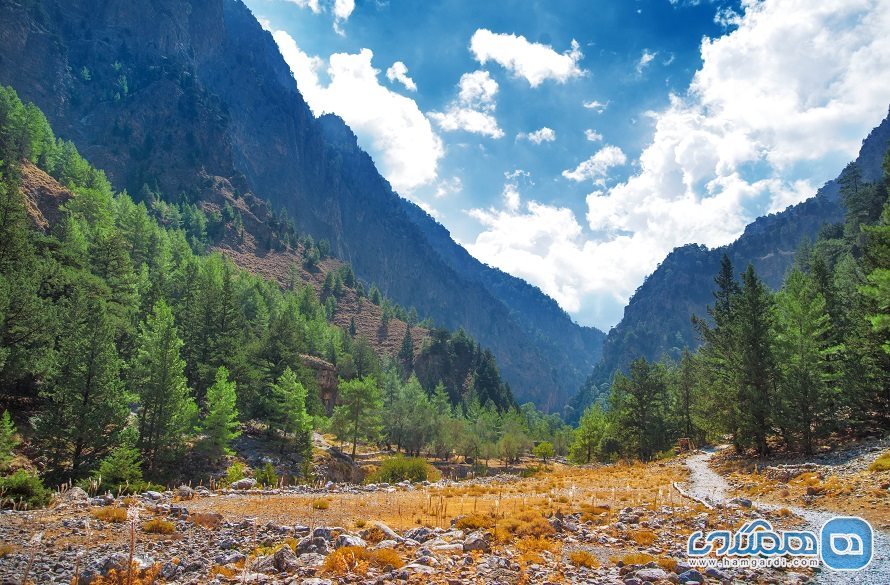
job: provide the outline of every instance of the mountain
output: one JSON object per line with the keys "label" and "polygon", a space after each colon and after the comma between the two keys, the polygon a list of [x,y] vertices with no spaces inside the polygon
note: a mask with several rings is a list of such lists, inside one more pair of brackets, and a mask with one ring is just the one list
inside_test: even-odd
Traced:
{"label": "mountain", "polygon": [[152,191],[171,201],[198,203],[219,198],[222,187],[249,206],[255,195],[278,213],[284,210],[300,231],[329,242],[333,255],[351,264],[359,278],[377,284],[385,295],[450,329],[463,327],[494,354],[518,401],[532,400],[546,410],[561,408],[598,358],[604,333],[577,325],[539,290],[473,260],[439,225],[397,195],[359,146],[352,131],[336,116],[314,117],[297,89],[294,79],[270,35],[239,0],[151,0],[129,3],[87,0],[47,0],[40,2],[0,2],[0,83],[10,85],[44,111],[59,135],[74,142],[89,160],[107,172],[115,188],[126,188],[138,198]]}
{"label": "mountain", "polygon": [[[701,245],[691,244],[674,249],[634,293],[625,309],[622,320],[609,333],[603,347],[602,358],[580,392],[571,402],[571,415],[575,416],[600,395],[603,385],[607,384],[616,370],[625,370],[632,361],[640,356],[655,361],[663,356],[678,358],[684,347],[695,348],[700,344],[691,321],[691,315],[706,316],[708,305],[713,303],[714,280],[724,253],[729,256],[737,272],[741,272],[750,262],[768,286],[778,290],[794,260],[797,248],[807,239],[814,240],[824,225],[843,221],[844,212],[838,179],[827,182],[813,197],[780,212],[760,217],[746,227],[742,235],[729,245],[711,249]],[[890,143],[890,115],[864,139],[855,164],[866,182],[876,181],[882,176],[881,163]]]}

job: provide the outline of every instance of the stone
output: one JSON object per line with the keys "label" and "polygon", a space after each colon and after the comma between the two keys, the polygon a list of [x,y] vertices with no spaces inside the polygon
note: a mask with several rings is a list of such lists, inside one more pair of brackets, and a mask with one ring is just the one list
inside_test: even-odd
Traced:
{"label": "stone", "polygon": [[289,573],[295,571],[299,565],[299,561],[297,556],[288,544],[286,544],[276,552],[273,557],[273,564],[276,569],[281,572],[285,572]]}
{"label": "stone", "polygon": [[335,548],[340,548],[345,546],[362,547],[367,547],[367,542],[361,538],[357,536],[346,534],[341,534],[336,540],[335,544]]}
{"label": "stone", "polygon": [[405,538],[407,538],[422,543],[434,537],[433,532],[429,528],[423,527],[418,527],[409,530],[405,532]]}
{"label": "stone", "polygon": [[466,552],[475,551],[490,552],[490,546],[484,536],[481,532],[473,532],[462,543],[463,550]]}
{"label": "stone", "polygon": [[635,572],[634,576],[643,581],[655,582],[668,579],[669,575],[666,571],[660,568],[645,568]]}
{"label": "stone", "polygon": [[177,493],[180,498],[186,499],[190,499],[195,496],[195,491],[190,487],[186,485],[180,485],[177,489]]}
{"label": "stone", "polygon": [[252,478],[243,478],[231,483],[230,487],[235,490],[248,490],[253,488],[256,484],[256,480]]}
{"label": "stone", "polygon": [[697,583],[701,584],[705,583],[705,577],[698,571],[694,569],[690,569],[679,574],[679,582],[685,585],[689,583]]}
{"label": "stone", "polygon": [[326,539],[319,537],[311,537],[307,536],[300,540],[297,545],[297,554],[301,556],[304,554],[309,553],[328,554],[330,549]]}
{"label": "stone", "polygon": [[81,503],[90,501],[89,495],[81,488],[76,486],[67,490],[60,495],[63,502],[70,503]]}
{"label": "stone", "polygon": [[729,580],[729,576],[725,573],[714,567],[709,567],[705,572],[705,576],[709,577],[720,580],[720,581]]}
{"label": "stone", "polygon": [[150,491],[146,491],[143,495],[149,499],[153,501],[157,501],[161,499],[163,496],[160,492],[149,490]]}

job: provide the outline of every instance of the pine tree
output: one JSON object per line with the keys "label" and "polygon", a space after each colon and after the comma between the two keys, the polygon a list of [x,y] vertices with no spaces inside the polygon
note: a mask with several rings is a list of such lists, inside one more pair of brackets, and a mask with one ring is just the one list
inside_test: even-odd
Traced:
{"label": "pine tree", "polygon": [[361,440],[366,441],[376,441],[379,437],[381,429],[382,400],[376,381],[373,377],[365,377],[348,381],[341,381],[339,388],[339,398],[341,405],[335,407],[331,423],[337,437],[342,441],[352,443],[352,456],[355,456],[357,443]]}
{"label": "pine tree", "polygon": [[197,408],[187,386],[184,371],[185,364],[179,354],[183,344],[177,334],[172,311],[164,301],[160,301],[141,328],[137,341],[137,351],[131,368],[132,384],[140,399],[139,426],[139,445],[147,470],[153,472],[172,462],[180,452],[184,441],[192,433],[197,413]]}
{"label": "pine tree", "polygon": [[296,446],[306,449],[310,445],[309,436],[312,429],[312,419],[307,410],[307,390],[288,366],[272,387],[273,409],[273,420],[283,434],[286,440],[289,436]]}
{"label": "pine tree", "polygon": [[750,263],[742,277],[742,288],[738,298],[737,331],[737,345],[739,353],[738,373],[739,433],[740,444],[753,444],[760,456],[765,456],[768,452],[767,440],[774,421],[773,398],[776,376],[776,369],[773,338],[774,312],[772,295],[756,274]]}
{"label": "pine tree", "polygon": [[4,410],[2,417],[0,417],[0,469],[4,469],[8,463],[12,460],[15,448],[19,445],[20,441],[17,435],[15,426],[12,421],[8,410]]}
{"label": "pine tree", "polygon": [[133,492],[143,489],[143,477],[141,467],[140,452],[137,446],[137,431],[131,427],[127,427],[121,432],[119,445],[113,449],[109,455],[102,460],[98,468],[92,475],[102,489],[113,493],[126,492]]}
{"label": "pine tree", "polygon": [[128,412],[127,399],[119,375],[122,365],[116,349],[114,324],[99,293],[86,287],[99,284],[87,282],[74,290],[64,315],[66,330],[59,340],[57,366],[40,395],[44,404],[35,424],[39,442],[50,455],[49,468],[57,479],[64,472],[76,479],[83,476],[116,442],[118,433],[125,423]]}
{"label": "pine tree", "polygon": [[401,362],[403,375],[408,376],[414,370],[414,353],[413,340],[410,326],[408,326],[404,335],[398,357]]}
{"label": "pine tree", "polygon": [[627,446],[635,451],[638,458],[646,462],[658,451],[667,447],[667,386],[662,365],[650,363],[642,357],[631,363],[629,377],[618,374],[612,385],[612,406],[614,413],[616,428]]}
{"label": "pine tree", "polygon": [[793,271],[788,277],[784,286],[777,296],[777,353],[782,374],[779,386],[778,407],[783,427],[798,437],[804,453],[809,454],[813,453],[813,440],[825,426],[833,402],[830,398],[832,377],[828,358],[841,348],[832,345],[829,337],[830,321],[825,308],[825,301],[810,278],[798,271]]}
{"label": "pine tree", "polygon": [[598,403],[587,408],[580,419],[578,427],[574,434],[574,441],[570,448],[570,457],[575,463],[586,464],[594,460],[598,453],[599,445],[608,432],[608,422],[606,413]]}
{"label": "pine tree", "polygon": [[205,436],[203,444],[211,458],[218,458],[225,454],[229,453],[229,443],[241,433],[237,430],[236,389],[236,383],[229,380],[229,372],[223,365],[216,370],[215,380],[207,392],[206,405],[207,413],[202,422],[202,429]]}

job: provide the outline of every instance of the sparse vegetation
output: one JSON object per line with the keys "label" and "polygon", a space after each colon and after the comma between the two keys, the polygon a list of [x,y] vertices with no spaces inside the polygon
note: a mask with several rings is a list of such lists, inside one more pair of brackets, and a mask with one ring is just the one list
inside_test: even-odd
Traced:
{"label": "sparse vegetation", "polygon": [[374,567],[380,569],[396,569],[402,567],[404,562],[397,552],[391,549],[385,549],[371,550],[361,547],[346,546],[338,549],[328,555],[322,567],[324,573],[339,576],[350,574],[365,575],[369,567]]}
{"label": "sparse vegetation", "polygon": [[113,523],[122,523],[127,521],[127,511],[125,508],[113,506],[106,506],[92,509],[90,513],[95,518],[101,521]]}
{"label": "sparse vegetation", "polygon": [[419,457],[411,457],[397,456],[384,459],[377,471],[367,478],[368,483],[397,483],[403,481],[417,482],[426,481],[437,481],[440,476],[439,472],[424,459]]}
{"label": "sparse vegetation", "polygon": [[869,470],[873,472],[879,472],[890,471],[890,452],[885,452],[879,456],[876,460],[869,465]]}
{"label": "sparse vegetation", "polygon": [[312,501],[311,504],[312,509],[317,510],[323,511],[324,510],[328,510],[330,506],[329,500],[322,498],[317,498]]}
{"label": "sparse vegetation", "polygon": [[0,507],[5,508],[14,507],[18,509],[31,509],[45,507],[50,501],[53,493],[44,486],[39,477],[24,470],[20,470],[8,476],[0,478]]}
{"label": "sparse vegetation", "polygon": [[166,535],[171,534],[175,531],[175,526],[172,522],[159,518],[153,518],[143,524],[143,531],[150,534],[162,534]]}
{"label": "sparse vegetation", "polygon": [[572,564],[579,567],[590,568],[599,568],[600,563],[596,556],[585,550],[576,550],[569,553],[569,559]]}

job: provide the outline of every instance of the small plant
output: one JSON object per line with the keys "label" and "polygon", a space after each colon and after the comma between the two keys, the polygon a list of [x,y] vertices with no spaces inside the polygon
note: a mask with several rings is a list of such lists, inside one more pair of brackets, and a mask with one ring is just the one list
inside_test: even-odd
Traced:
{"label": "small plant", "polygon": [[162,568],[162,564],[158,563],[146,568],[141,569],[138,564],[133,562],[129,569],[112,569],[104,577],[100,575],[91,581],[91,585],[153,585],[158,583],[159,575]]}
{"label": "small plant", "polygon": [[570,553],[569,556],[569,561],[574,565],[578,567],[591,568],[597,568],[600,566],[599,559],[588,551],[582,550],[578,550]]}
{"label": "small plant", "polygon": [[541,461],[546,465],[548,459],[554,457],[555,453],[554,447],[552,443],[545,441],[543,441],[533,448],[533,455],[543,460]]}
{"label": "small plant", "polygon": [[417,482],[428,481],[437,481],[442,475],[424,459],[419,457],[405,457],[401,455],[384,459],[381,463],[379,468],[366,479],[370,483],[397,483],[403,481]]}
{"label": "small plant", "polygon": [[16,549],[13,545],[6,543],[0,543],[0,558],[8,556],[14,553]]}
{"label": "small plant", "polygon": [[24,470],[20,470],[8,476],[0,478],[0,508],[11,507],[18,509],[30,509],[44,507],[49,503],[52,493],[49,489],[45,488],[39,477]]}
{"label": "small plant", "polygon": [[330,505],[329,501],[323,498],[317,498],[311,502],[311,507],[315,510],[327,510]]}
{"label": "small plant", "polygon": [[256,472],[255,478],[260,486],[267,487],[275,487],[278,483],[278,477],[272,464],[266,461],[265,465]]}
{"label": "small plant", "polygon": [[879,472],[890,471],[890,452],[886,452],[881,455],[869,466],[869,470],[873,472]]}
{"label": "small plant", "polygon": [[641,529],[643,530],[637,530],[630,532],[629,537],[635,542],[643,546],[648,546],[654,543],[658,536],[652,530]]}
{"label": "small plant", "polygon": [[190,514],[188,518],[190,522],[206,529],[213,530],[217,529],[221,524],[223,520],[222,514],[214,513],[205,513],[195,512],[197,513]]}
{"label": "small plant", "polygon": [[455,528],[461,530],[467,530],[471,531],[489,527],[493,524],[493,519],[478,513],[473,513],[457,518],[455,522]]}
{"label": "small plant", "polygon": [[91,511],[91,515],[95,518],[101,521],[115,523],[124,523],[127,519],[127,510],[123,508],[111,506],[100,507]]}
{"label": "small plant", "polygon": [[233,461],[226,470],[225,483],[230,484],[246,477],[246,466],[239,461]]}
{"label": "small plant", "polygon": [[175,526],[173,523],[160,518],[154,518],[143,524],[143,531],[152,534],[172,534],[175,530]]}
{"label": "small plant", "polygon": [[360,547],[346,546],[336,550],[327,557],[322,567],[322,571],[329,574],[341,576],[351,574],[364,576],[370,567],[381,569],[389,567],[393,569],[401,568],[404,562],[395,550],[389,549],[370,550]]}

